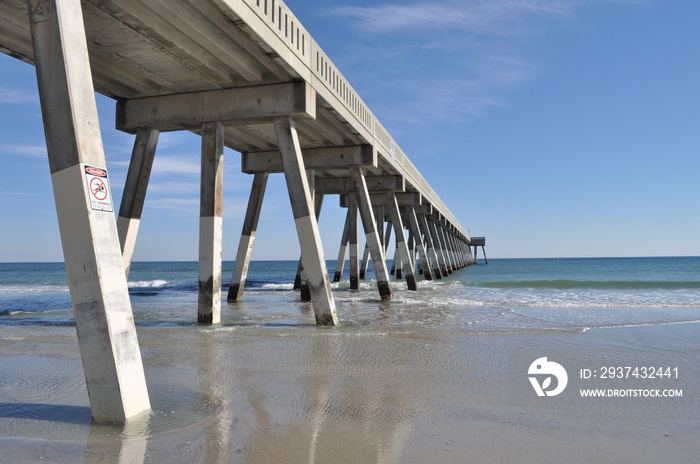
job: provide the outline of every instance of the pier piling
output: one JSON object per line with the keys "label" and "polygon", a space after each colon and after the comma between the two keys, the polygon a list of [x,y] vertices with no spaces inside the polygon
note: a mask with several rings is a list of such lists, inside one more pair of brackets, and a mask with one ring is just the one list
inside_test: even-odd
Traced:
{"label": "pier piling", "polygon": [[151,409],[127,286],[100,130],[80,0],[31,0],[29,4],[34,54],[51,175],[70,293],[92,415],[97,421],[124,421]]}

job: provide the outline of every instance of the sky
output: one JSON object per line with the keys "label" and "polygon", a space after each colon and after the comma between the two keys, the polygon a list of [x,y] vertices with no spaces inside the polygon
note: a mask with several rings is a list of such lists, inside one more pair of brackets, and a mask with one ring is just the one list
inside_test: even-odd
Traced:
{"label": "sky", "polygon": [[[353,86],[463,226],[474,236],[485,236],[488,258],[631,256],[700,256],[700,35],[697,31],[700,3],[696,0],[455,0],[430,1],[394,0],[287,0],[287,4]],[[0,262],[62,260],[34,68],[0,53],[0,223]],[[133,260],[196,260],[198,251],[200,137],[184,132],[161,134]],[[271,175],[252,259],[297,259],[299,247],[282,174]],[[224,225],[224,261],[234,258],[252,178],[240,172],[240,155],[228,149],[225,154]],[[114,203],[118,208],[134,137],[114,130],[115,101],[96,96]],[[319,224],[327,259],[335,259],[345,216],[334,195],[326,199]]]}

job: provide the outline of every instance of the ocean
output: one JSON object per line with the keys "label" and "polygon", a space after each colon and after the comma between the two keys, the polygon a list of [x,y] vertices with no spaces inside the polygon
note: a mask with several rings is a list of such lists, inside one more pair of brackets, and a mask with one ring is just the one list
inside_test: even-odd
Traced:
{"label": "ocean", "polygon": [[[605,463],[700,462],[700,272],[700,257],[658,258],[494,259],[458,271],[443,280],[419,281],[419,291],[408,291],[405,282],[393,280],[394,300],[381,302],[371,271],[358,292],[349,289],[348,276],[333,286],[340,326],[317,327],[310,303],[302,303],[292,285],[297,265],[296,261],[253,261],[242,302],[222,304],[222,322],[214,325],[197,325],[197,262],[134,262],[129,279],[129,289],[152,409],[150,414],[123,425],[92,423],[63,263],[0,263],[0,463],[305,463],[464,463]],[[559,364],[556,381],[532,371],[536,366]],[[224,282],[228,281],[234,263],[224,262]],[[557,396],[539,396],[535,380],[543,392],[557,388]]]}
{"label": "ocean", "polygon": [[[367,280],[362,281],[360,291],[349,290],[347,265],[343,281],[333,285],[341,325],[369,330],[421,330],[508,333],[547,331],[580,331],[593,328],[695,322],[700,321],[700,257],[653,257],[645,258],[495,259],[466,268],[442,280],[420,281],[418,292],[407,291],[405,282],[392,280],[396,298],[390,303],[380,302],[370,265]],[[73,325],[73,320],[64,266],[60,263],[0,263],[0,325]],[[170,325],[181,326],[196,325],[197,262],[134,262],[129,279],[129,289],[137,326]],[[258,261],[251,263],[243,301],[238,303],[222,303],[222,325],[258,324],[264,326],[292,326],[314,324],[314,320],[308,304],[300,303],[292,285],[297,265],[296,261]],[[224,300],[234,262],[223,262]],[[328,269],[335,269],[335,261],[328,261]]]}

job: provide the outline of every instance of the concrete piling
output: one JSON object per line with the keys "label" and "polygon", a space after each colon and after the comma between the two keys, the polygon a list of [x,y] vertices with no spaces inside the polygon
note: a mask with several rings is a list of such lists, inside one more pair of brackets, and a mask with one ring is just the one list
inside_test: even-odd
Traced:
{"label": "concrete piling", "polygon": [[224,127],[222,123],[212,122],[203,124],[201,164],[200,216],[199,277],[198,310],[198,322],[210,324],[219,323],[221,318],[221,285],[222,235],[223,183],[223,171]]}
{"label": "concrete piling", "polygon": [[97,421],[124,421],[151,409],[128,291],[100,131],[80,0],[31,0],[29,4],[33,46],[52,182],[70,293],[92,415]]}
{"label": "concrete piling", "polygon": [[261,211],[264,196],[267,184],[269,173],[265,172],[260,172],[255,174],[252,185],[239,243],[229,290],[226,300],[230,302],[242,300],[250,259],[252,252]]}
{"label": "concrete piling", "polygon": [[128,172],[123,192],[122,199],[117,221],[118,230],[126,277],[128,278],[147,189],[159,135],[159,130],[151,128],[138,129],[135,141]]}
{"label": "concrete piling", "polygon": [[336,311],[319,232],[314,210],[295,123],[290,117],[275,117],[274,125],[283,164],[285,177],[301,249],[303,267],[306,273],[317,324],[322,325],[337,325],[338,321]]}
{"label": "concrete piling", "polygon": [[380,240],[374,215],[364,175],[360,167],[355,167],[350,169],[353,179],[355,194],[363,226],[373,265],[379,293],[382,300],[390,300],[394,297],[390,282],[383,250],[383,245]]}
{"label": "concrete piling", "polygon": [[397,265],[397,278],[400,278],[399,271],[402,267],[406,279],[407,285],[409,290],[417,290],[417,284],[412,261],[405,238],[404,228],[395,194],[394,192],[388,192],[387,197],[388,205],[392,223],[395,231],[398,255],[400,259],[401,266]]}

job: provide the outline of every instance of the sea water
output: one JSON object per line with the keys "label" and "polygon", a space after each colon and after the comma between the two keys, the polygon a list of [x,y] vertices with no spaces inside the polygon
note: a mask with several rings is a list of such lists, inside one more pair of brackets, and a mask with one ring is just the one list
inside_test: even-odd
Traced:
{"label": "sea water", "polygon": [[[548,331],[581,331],[592,328],[693,322],[700,320],[700,257],[653,257],[644,258],[494,259],[456,272],[446,278],[428,281],[419,276],[419,291],[408,291],[404,282],[393,279],[394,301],[381,302],[371,268],[359,291],[349,290],[347,265],[342,282],[332,284],[341,325],[368,330],[419,330],[488,333],[510,333]],[[0,325],[74,325],[64,264],[60,263],[0,263]],[[196,324],[197,285],[197,262],[134,262],[129,277],[129,290],[137,326],[185,326]],[[315,323],[309,303],[301,303],[292,284],[297,266],[296,261],[259,261],[251,263],[242,302],[222,304],[222,325],[297,326]],[[232,271],[233,262],[223,262],[223,281],[227,282]],[[335,269],[335,262],[328,261],[328,269]],[[222,290],[225,301],[228,284]]]}
{"label": "sea water", "polygon": [[[559,462],[564,455],[568,462],[697,462],[700,364],[696,321],[700,320],[700,258],[593,258],[589,259],[495,259],[457,271],[445,279],[428,281],[419,276],[419,291],[408,291],[404,282],[393,279],[394,300],[381,302],[372,272],[357,291],[349,289],[348,276],[332,287],[340,321],[339,327],[316,327],[311,303],[302,303],[292,285],[298,263],[291,261],[252,262],[243,299],[235,303],[222,302],[221,324],[197,325],[197,262],[134,263],[129,277],[129,290],[153,412],[143,422],[113,427],[92,423],[63,263],[0,263],[0,462],[256,462]],[[578,378],[578,369],[602,366],[678,366],[679,379],[621,380],[620,388],[683,388],[684,397],[675,399],[578,399],[578,388],[618,385]],[[545,355],[565,366],[570,374],[568,390],[556,398],[538,398],[528,380],[528,365]],[[230,277],[234,263],[224,262],[224,283]]]}

